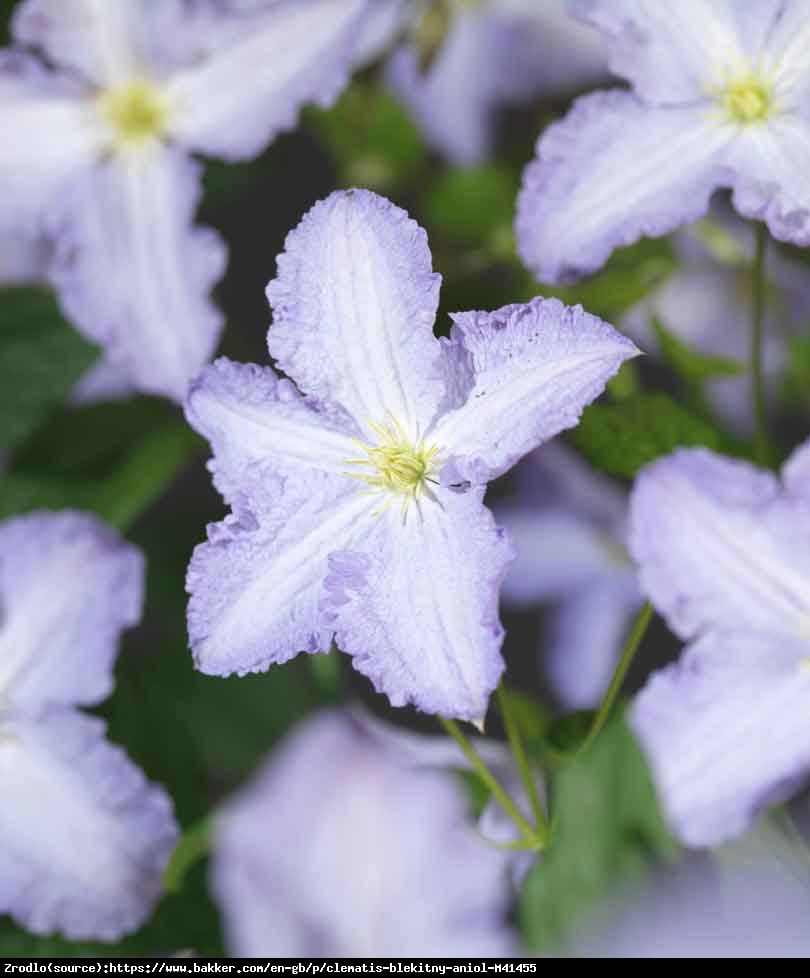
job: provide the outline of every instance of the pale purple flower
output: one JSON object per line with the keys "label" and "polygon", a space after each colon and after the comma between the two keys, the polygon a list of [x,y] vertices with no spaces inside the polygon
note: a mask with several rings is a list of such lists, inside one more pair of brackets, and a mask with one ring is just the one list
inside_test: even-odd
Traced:
{"label": "pale purple flower", "polygon": [[[752,265],[754,235],[739,219],[704,228],[700,225],[678,233],[673,242],[682,265],[626,314],[621,323],[622,329],[647,352],[657,352],[660,346],[652,324],[655,317],[668,331],[702,356],[717,357],[739,364],[738,374],[713,377],[704,386],[710,404],[727,425],[745,435],[753,430],[750,375],[746,367],[750,354],[750,335],[752,316]],[[805,330],[810,320],[810,268],[775,251],[768,256],[767,271],[769,286],[763,342],[763,366],[768,392],[772,397],[787,365],[787,342]]]}
{"label": "pale purple flower", "polygon": [[188,397],[188,421],[212,443],[214,481],[233,511],[196,550],[188,573],[190,637],[197,667],[209,674],[246,673],[288,660],[300,651],[327,651],[333,638],[395,706],[413,702],[424,711],[473,720],[481,719],[502,671],[498,590],[512,547],[482,503],[486,483],[506,471],[527,451],[573,424],[624,360],[638,353],[631,342],[585,311],[542,298],[496,311],[456,314],[449,341],[433,335],[441,279],[432,270],[426,235],[402,210],[368,191],[339,192],[314,206],[288,238],[267,294],[275,314],[268,341],[271,355],[299,388],[267,368],[220,360],[201,374]]}
{"label": "pale purple flower", "polygon": [[505,956],[516,950],[516,941],[506,924],[509,890],[504,869],[504,854],[483,844],[467,821],[467,802],[462,786],[449,775],[416,769],[404,762],[398,750],[385,748],[347,716],[336,712],[322,714],[296,730],[242,795],[223,810],[217,824],[212,872],[213,891],[224,914],[226,938],[231,953],[241,956],[341,957],[404,956]]}
{"label": "pale purple flower", "polygon": [[810,62],[806,56],[810,39],[810,22],[806,0],[577,0],[574,8],[582,18],[600,29],[609,41],[612,71],[629,81],[633,91],[611,90],[580,98],[566,118],[541,134],[535,159],[525,172],[516,225],[521,256],[542,281],[569,281],[600,268],[614,248],[635,242],[640,236],[660,236],[703,215],[716,188],[732,188],[734,208],[743,216],[765,221],[775,238],[801,245],[810,245],[810,186],[805,178],[810,164]]}
{"label": "pale purple flower", "polygon": [[420,69],[418,52],[412,45],[405,45],[393,55],[386,72],[386,81],[416,119],[431,144],[455,165],[468,165],[484,161],[494,150],[497,110],[505,105],[526,102],[536,97],[569,93],[604,80],[607,74],[606,59],[598,35],[569,16],[564,0],[483,0],[458,5],[440,50],[427,73]]}
{"label": "pale purple flower", "polygon": [[576,710],[596,706],[610,680],[623,639],[642,602],[634,569],[624,548],[627,497],[614,483],[598,475],[570,450],[555,443],[538,449],[517,467],[517,493],[495,507],[496,520],[509,531],[517,554],[505,578],[502,593],[505,606],[522,609],[551,604],[550,622],[541,641],[539,658],[556,695],[565,706]]}
{"label": "pale purple flower", "polygon": [[575,944],[572,956],[586,958],[803,958],[810,956],[810,890],[807,883],[771,861],[761,860],[720,871],[694,867],[676,876],[658,880],[642,891],[625,898],[624,905],[604,913],[605,920]]}
{"label": "pale purple flower", "polygon": [[4,798],[0,810],[0,913],[8,913],[28,930],[43,934],[58,931],[72,939],[115,940],[138,927],[150,913],[161,891],[161,875],[178,835],[170,801],[162,790],[150,784],[120,749],[107,742],[103,722],[73,708],[97,704],[109,694],[120,632],[138,622],[142,606],[143,566],[142,555],[91,516],[67,511],[58,513],[38,513],[0,523],[0,781]]}
{"label": "pale purple flower", "polygon": [[0,121],[5,137],[0,162],[3,201],[0,207],[0,233],[44,231],[55,246],[49,274],[68,316],[140,390],[183,399],[190,380],[214,354],[223,320],[210,298],[211,287],[222,274],[226,258],[224,243],[212,230],[192,225],[200,194],[200,167],[190,155],[196,153],[233,160],[255,156],[277,132],[291,126],[302,103],[314,100],[324,104],[336,95],[347,77],[353,37],[367,0],[257,0],[251,2],[196,0],[24,0],[11,22],[17,47],[0,53]]}
{"label": "pale purple flower", "polygon": [[810,443],[804,444],[783,467],[781,480],[767,471],[702,450],[682,450],[645,468],[639,476],[630,501],[630,552],[639,565],[641,586],[675,633],[689,643],[679,663],[655,674],[637,697],[631,720],[649,759],[664,808],[676,833],[688,845],[709,846],[742,833],[764,807],[788,797],[810,772]]}

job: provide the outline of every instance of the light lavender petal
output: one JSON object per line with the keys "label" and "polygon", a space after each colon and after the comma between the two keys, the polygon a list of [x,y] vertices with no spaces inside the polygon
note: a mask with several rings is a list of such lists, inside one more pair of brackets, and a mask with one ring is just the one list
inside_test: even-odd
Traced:
{"label": "light lavender petal", "polygon": [[346,716],[326,714],[300,728],[220,820],[213,869],[213,890],[224,913],[228,946],[233,954],[252,956],[502,956],[513,952],[515,943],[504,923],[507,896],[503,855],[482,845],[465,820],[465,801],[457,784],[443,775],[417,771],[361,733]]}
{"label": "light lavender petal", "polygon": [[114,941],[138,928],[152,911],[161,892],[161,877],[178,835],[169,798],[159,787],[150,784],[120,749],[105,741],[103,721],[67,710],[57,710],[33,723],[6,716],[0,724],[0,776],[4,788],[0,815],[0,912],[10,913],[17,922],[36,935],[58,932],[71,939]]}
{"label": "light lavender petal", "polygon": [[139,622],[142,607],[144,566],[141,554],[93,516],[71,511],[55,513],[39,512],[0,523],[0,702],[33,712],[50,704],[95,704],[107,696],[113,685],[112,671],[121,632]]}

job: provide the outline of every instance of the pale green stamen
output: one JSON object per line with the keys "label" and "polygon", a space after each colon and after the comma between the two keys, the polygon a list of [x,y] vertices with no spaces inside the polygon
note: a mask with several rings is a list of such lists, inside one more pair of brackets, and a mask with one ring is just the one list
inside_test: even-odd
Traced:
{"label": "pale green stamen", "polygon": [[423,439],[411,440],[396,420],[383,424],[369,424],[370,428],[379,439],[379,444],[373,445],[357,440],[366,457],[346,460],[348,465],[365,467],[371,471],[349,473],[353,478],[357,478],[373,488],[402,497],[404,511],[411,501],[417,501],[426,490],[439,449],[437,445],[426,445]]}
{"label": "pale green stamen", "polygon": [[772,90],[769,84],[760,78],[751,75],[730,83],[725,89],[723,96],[724,105],[732,120],[738,123],[746,125],[763,121],[767,118],[771,111],[773,106]]}
{"label": "pale green stamen", "polygon": [[99,110],[114,131],[118,142],[123,145],[130,145],[161,137],[166,129],[168,114],[166,103],[158,88],[149,82],[142,80],[135,80],[103,93],[99,99]]}

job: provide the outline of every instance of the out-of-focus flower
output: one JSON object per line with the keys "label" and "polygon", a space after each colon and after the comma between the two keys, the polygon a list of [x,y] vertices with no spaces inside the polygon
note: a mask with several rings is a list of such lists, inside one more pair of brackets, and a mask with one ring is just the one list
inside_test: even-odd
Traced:
{"label": "out-of-focus flower", "polygon": [[327,651],[333,638],[395,706],[411,702],[427,712],[480,721],[503,669],[497,594],[512,548],[482,503],[485,486],[536,445],[577,422],[581,412],[636,348],[609,326],[581,310],[543,299],[489,313],[456,313],[450,340],[439,341],[433,334],[441,278],[433,273],[426,235],[402,210],[368,191],[338,192],[314,207],[290,235],[267,293],[275,314],[268,341],[271,354],[302,392],[267,368],[218,360],[193,386],[186,406],[190,423],[212,443],[214,481],[233,511],[194,552],[189,572],[189,631],[197,667],[209,674],[245,673],[287,660],[300,651]]}
{"label": "out-of-focus flower", "polygon": [[[657,320],[663,327],[697,353],[739,363],[740,373],[714,377],[706,382],[706,393],[712,406],[729,426],[742,433],[753,429],[750,377],[746,367],[750,354],[753,236],[741,222],[733,221],[719,227],[698,225],[677,235],[674,242],[683,265],[626,314],[621,328],[649,353],[660,349],[653,322]],[[767,268],[769,285],[764,333],[763,363],[767,384],[773,391],[787,364],[787,340],[800,334],[810,320],[810,269],[775,252],[770,255]]]}
{"label": "out-of-focus flower", "polygon": [[549,628],[550,638],[542,640],[540,656],[556,694],[566,707],[578,709],[595,706],[607,686],[626,630],[642,602],[634,569],[624,549],[626,498],[619,488],[596,473],[564,446],[553,443],[534,452],[517,469],[517,495],[495,507],[496,520],[510,532],[517,555],[504,580],[503,595],[506,606],[522,609],[544,604],[555,605]]}
{"label": "out-of-focus flower", "polygon": [[296,731],[247,790],[222,813],[218,823],[213,864],[213,888],[224,916],[229,950],[240,956],[503,956],[514,952],[516,943],[505,922],[509,894],[502,853],[482,843],[468,823],[464,791],[447,774],[418,770],[404,762],[401,754],[367,735],[349,716],[327,712]]}
{"label": "out-of-focus flower", "polygon": [[[346,79],[353,39],[367,0],[257,0],[253,2],[194,0],[115,0],[25,0],[12,19],[16,47],[0,55],[0,123],[6,136],[0,158],[3,200],[0,210],[0,232],[46,233],[55,248],[48,272],[68,316],[140,390],[183,399],[190,380],[212,356],[221,330],[221,315],[210,300],[210,288],[222,273],[226,258],[224,245],[213,231],[191,225],[200,193],[200,168],[189,154],[200,153],[235,160],[256,155],[279,130],[292,126],[301,103],[333,99]],[[23,49],[35,49],[44,61]]]}
{"label": "out-of-focus flower", "polygon": [[607,75],[606,58],[598,34],[574,20],[567,11],[565,0],[462,0],[453,4],[453,15],[434,61],[425,72],[420,68],[420,55],[415,45],[405,45],[392,56],[385,77],[394,92],[410,110],[433,146],[455,165],[470,165],[484,160],[492,153],[497,110],[504,105],[525,102],[544,95],[566,94],[603,81]]}
{"label": "out-of-focus flower", "polygon": [[161,888],[161,875],[177,836],[170,800],[162,790],[150,784],[120,750],[105,739],[103,722],[73,708],[97,704],[111,692],[112,672],[120,631],[137,623],[142,606],[143,562],[140,554],[91,516],[68,511],[60,513],[38,513],[0,523],[0,778],[4,800],[0,808],[0,909],[35,934],[58,930],[69,938],[115,940],[138,927],[152,910]]}
{"label": "out-of-focus flower", "polygon": [[664,807],[677,834],[688,845],[709,846],[742,833],[764,807],[788,797],[810,770],[810,444],[806,443],[784,466],[781,478],[742,462],[701,450],[682,450],[642,470],[630,499],[630,552],[639,564],[641,586],[678,636],[690,643],[680,661],[653,676],[635,702],[631,721],[649,758]]}
{"label": "out-of-focus flower", "polygon": [[803,882],[776,865],[763,861],[721,872],[694,868],[676,877],[659,881],[644,891],[627,898],[623,907],[615,908],[614,914],[604,913],[605,921],[574,945],[573,956],[589,958],[708,958],[810,957],[810,881]]}
{"label": "out-of-focus flower", "polygon": [[806,0],[752,0],[744,4],[728,0],[577,0],[574,10],[606,35],[610,45],[612,70],[632,83],[633,92],[614,90],[581,97],[565,120],[552,126],[539,138],[536,160],[526,169],[516,225],[521,256],[543,281],[567,281],[599,269],[614,248],[630,244],[643,235],[660,236],[705,214],[712,194],[718,187],[732,187],[734,207],[744,216],[765,221],[775,238],[801,245],[810,245],[810,195],[806,175],[810,162],[810,63],[806,56],[810,35]]}

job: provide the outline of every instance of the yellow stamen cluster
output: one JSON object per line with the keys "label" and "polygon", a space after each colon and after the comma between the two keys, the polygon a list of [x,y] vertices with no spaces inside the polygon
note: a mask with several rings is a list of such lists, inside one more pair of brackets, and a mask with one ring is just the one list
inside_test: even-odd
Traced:
{"label": "yellow stamen cluster", "polygon": [[103,93],[99,99],[99,110],[114,131],[118,142],[124,145],[131,145],[162,136],[166,128],[168,116],[167,105],[159,89],[148,81],[138,79]]}
{"label": "yellow stamen cluster", "polygon": [[752,74],[728,84],[723,93],[723,103],[732,120],[740,124],[747,125],[765,120],[771,112],[773,105],[772,89],[768,83]]}
{"label": "yellow stamen cluster", "polygon": [[411,501],[417,502],[424,492],[429,491],[426,484],[432,480],[431,475],[439,448],[435,445],[426,445],[423,439],[411,440],[397,421],[393,419],[385,424],[370,424],[370,428],[379,439],[379,444],[373,445],[357,440],[358,445],[364,450],[365,457],[347,460],[347,465],[367,467],[371,472],[354,472],[348,473],[375,489],[384,491],[402,497],[403,513]]}

